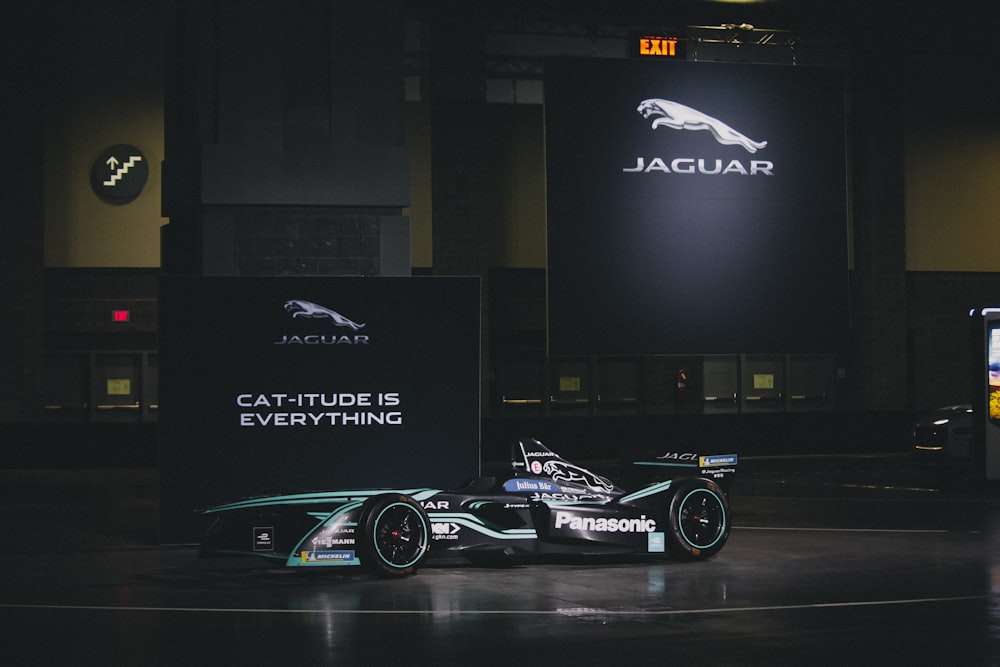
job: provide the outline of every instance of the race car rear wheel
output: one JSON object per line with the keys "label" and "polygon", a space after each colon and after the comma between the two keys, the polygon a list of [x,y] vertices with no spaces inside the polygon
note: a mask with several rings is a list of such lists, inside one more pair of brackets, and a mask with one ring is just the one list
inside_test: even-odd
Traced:
{"label": "race car rear wheel", "polygon": [[667,535],[671,555],[677,558],[688,560],[706,559],[716,554],[724,545],[728,538],[730,529],[729,508],[725,495],[717,484],[706,479],[684,480],[678,484],[671,500],[669,514],[669,531]]}
{"label": "race car rear wheel", "polygon": [[428,516],[422,507],[409,496],[397,494],[382,494],[366,500],[359,517],[359,531],[358,542],[362,565],[377,574],[385,576],[402,576],[414,573],[429,548],[431,531]]}

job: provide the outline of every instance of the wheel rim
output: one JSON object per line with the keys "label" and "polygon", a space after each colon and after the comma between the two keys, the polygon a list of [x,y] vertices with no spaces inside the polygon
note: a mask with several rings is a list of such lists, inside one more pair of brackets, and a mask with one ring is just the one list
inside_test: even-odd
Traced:
{"label": "wheel rim", "polygon": [[714,492],[704,489],[696,489],[687,494],[681,504],[678,514],[678,523],[681,535],[690,545],[699,549],[708,549],[717,543],[724,533],[726,522],[726,511],[720,498]]}
{"label": "wheel rim", "polygon": [[421,515],[407,503],[397,502],[389,505],[381,510],[375,520],[374,543],[377,554],[386,565],[396,568],[407,568],[417,563],[426,549],[428,529]]}

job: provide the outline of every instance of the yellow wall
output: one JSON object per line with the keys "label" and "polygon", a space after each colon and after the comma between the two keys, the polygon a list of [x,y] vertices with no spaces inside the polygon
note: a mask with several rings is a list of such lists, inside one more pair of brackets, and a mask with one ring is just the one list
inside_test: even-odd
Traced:
{"label": "yellow wall", "polygon": [[[55,67],[46,74],[50,88],[46,113],[45,180],[45,262],[48,267],[157,267],[160,263],[161,193],[161,162],[163,158],[163,19],[145,3],[133,4],[122,1],[103,9],[70,4],[52,42]],[[1000,271],[1000,126],[993,119],[952,121],[933,115],[907,123],[905,154],[906,260],[910,271]],[[490,197],[496,207],[490,217],[498,227],[489,235],[491,265],[508,268],[543,268],[546,264],[544,132],[540,105],[494,104],[488,112],[495,132],[490,149],[496,177]],[[412,205],[403,212],[410,217],[411,265],[416,268],[433,267],[430,118],[425,103],[408,103],[407,108],[407,143],[411,153]],[[121,143],[136,145],[146,155],[150,172],[144,192],[130,204],[116,206],[102,202],[90,189],[89,174],[93,162],[105,148]]]}
{"label": "yellow wall", "polygon": [[[160,264],[159,233],[166,220],[160,216],[160,178],[163,155],[163,19],[146,4],[113,3],[112,7],[93,8],[88,5],[66,5],[61,30],[52,37],[53,69],[50,73],[46,121],[45,170],[45,264],[50,267],[156,267]],[[140,149],[148,160],[149,179],[141,195],[129,204],[118,206],[103,203],[90,188],[90,167],[104,149],[116,144],[131,144]]]}
{"label": "yellow wall", "polygon": [[[50,267],[157,267],[160,263],[160,227],[167,222],[160,215],[161,193],[161,163],[163,156],[162,99],[149,99],[141,102],[133,98],[125,105],[109,108],[103,105],[92,105],[63,120],[48,137],[45,164],[46,207],[45,212],[45,264]],[[122,142],[140,148],[148,162],[149,178],[140,196],[126,205],[111,205],[100,200],[90,187],[90,171],[93,163],[104,149]]]}
{"label": "yellow wall", "polygon": [[[168,221],[160,216],[163,127],[162,91],[128,91],[101,99],[73,90],[49,112],[45,161],[45,260],[48,267],[157,267],[160,261],[159,228]],[[905,158],[906,264],[909,271],[1000,271],[1000,131],[1000,127],[914,122],[907,129]],[[502,114],[510,117],[503,155],[497,155],[504,178],[496,185],[502,229],[490,254],[498,266],[509,268],[542,268],[546,265],[545,242],[544,142],[540,108],[503,104]],[[433,267],[429,121],[425,104],[408,104],[407,142],[411,152],[412,204],[404,213],[410,217],[411,263],[414,268]],[[141,196],[132,202],[118,207],[101,201],[90,188],[89,173],[94,160],[105,148],[120,143],[136,145],[146,155],[151,175]]]}
{"label": "yellow wall", "polygon": [[[62,52],[50,83],[45,154],[45,262],[48,267],[157,267],[160,263],[160,227],[169,221],[161,216],[161,165],[164,154],[161,20],[155,17],[118,15],[106,25],[123,25],[112,44],[98,45],[91,40],[92,35],[108,32],[95,26],[103,19],[77,10],[60,39]],[[491,105],[503,136],[496,137],[494,161],[501,176],[494,185],[501,229],[491,235],[490,258],[501,267],[545,267],[544,153],[541,106]],[[411,154],[411,206],[402,212],[410,218],[411,265],[416,268],[433,267],[430,122],[426,103],[407,104],[407,144]],[[107,147],[122,143],[134,145],[146,155],[150,172],[143,194],[129,204],[117,206],[102,202],[90,187],[89,175],[93,162]],[[108,57],[108,53],[127,53],[127,58]]]}
{"label": "yellow wall", "polygon": [[505,151],[502,160],[505,177],[500,195],[503,236],[503,246],[500,254],[501,268],[543,268],[547,265],[544,137],[542,107],[537,105],[497,105],[510,116],[506,125],[510,133],[504,143]]}
{"label": "yellow wall", "polygon": [[403,210],[403,214],[409,217],[411,268],[429,268],[433,266],[432,228],[431,167],[431,144],[428,105],[419,103],[408,103],[406,109],[406,143],[410,152],[411,170],[411,206]]}
{"label": "yellow wall", "polygon": [[906,208],[906,266],[909,271],[956,271],[989,272],[1000,271],[1000,125],[971,121],[949,123],[939,117],[931,121],[913,121],[908,126],[906,136],[905,204]]}
{"label": "yellow wall", "polygon": [[[488,119],[491,135],[489,145],[481,148],[491,153],[485,157],[491,168],[484,178],[497,178],[489,183],[489,206],[497,208],[488,212],[490,219],[497,221],[498,229],[490,229],[488,254],[492,268],[544,268],[546,264],[546,218],[544,140],[542,108],[536,105],[491,104],[488,109]],[[429,268],[433,266],[433,245],[430,119],[428,107],[425,103],[408,103],[407,108],[407,145],[411,154],[411,206],[403,211],[410,219],[411,265],[416,268]]]}

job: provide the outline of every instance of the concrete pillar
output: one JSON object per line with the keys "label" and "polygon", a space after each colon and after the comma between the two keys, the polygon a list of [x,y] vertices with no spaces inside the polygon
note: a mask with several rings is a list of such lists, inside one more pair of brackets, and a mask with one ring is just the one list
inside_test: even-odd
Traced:
{"label": "concrete pillar", "polygon": [[409,158],[404,144],[403,15],[399,0],[376,0],[364,3],[330,3],[323,0],[267,0],[252,4],[230,0],[209,3],[187,0],[177,3],[168,41],[164,183],[164,213],[171,221],[164,229],[164,271],[210,275],[410,275],[408,223],[400,211],[409,204]]}

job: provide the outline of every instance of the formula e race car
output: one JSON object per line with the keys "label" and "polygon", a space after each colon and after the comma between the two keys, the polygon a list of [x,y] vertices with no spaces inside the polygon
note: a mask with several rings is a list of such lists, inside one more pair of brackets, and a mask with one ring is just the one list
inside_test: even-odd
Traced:
{"label": "formula e race car", "polygon": [[602,476],[565,461],[536,439],[524,439],[513,442],[510,478],[480,477],[453,492],[429,488],[333,491],[252,498],[203,510],[216,518],[202,541],[202,555],[242,553],[277,559],[292,567],[361,566],[378,575],[395,576],[413,574],[422,563],[462,560],[483,564],[499,564],[573,555],[634,554],[697,560],[713,557],[727,541],[731,526],[727,494],[736,470],[737,455],[700,456],[694,453],[669,453],[640,465],[657,480],[627,492]]}

